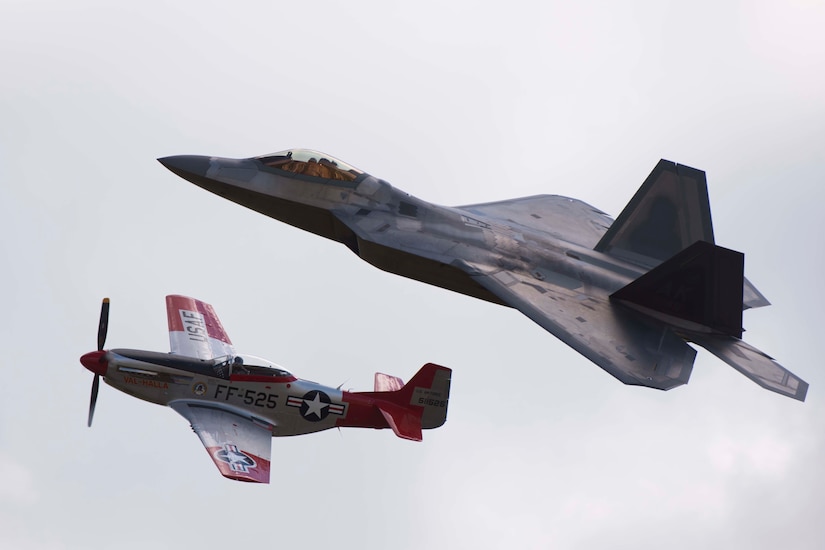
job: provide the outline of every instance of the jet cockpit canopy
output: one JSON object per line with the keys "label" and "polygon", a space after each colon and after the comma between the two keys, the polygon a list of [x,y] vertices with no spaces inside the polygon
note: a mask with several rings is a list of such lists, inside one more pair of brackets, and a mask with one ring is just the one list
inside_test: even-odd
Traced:
{"label": "jet cockpit canopy", "polygon": [[268,155],[253,157],[268,167],[291,172],[297,174],[341,181],[352,182],[364,174],[364,172],[338,159],[320,152],[308,149],[291,149]]}

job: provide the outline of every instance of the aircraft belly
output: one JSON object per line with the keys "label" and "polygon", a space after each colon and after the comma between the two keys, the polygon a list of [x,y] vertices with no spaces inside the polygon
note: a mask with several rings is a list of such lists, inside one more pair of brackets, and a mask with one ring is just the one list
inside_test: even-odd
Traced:
{"label": "aircraft belly", "polygon": [[442,288],[501,305],[508,305],[488,290],[479,284],[463,270],[451,264],[425,257],[416,253],[406,251],[369,241],[358,239],[358,248],[360,257],[379,269]]}
{"label": "aircraft belly", "polygon": [[329,210],[324,209],[267,195],[246,192],[235,195],[240,200],[230,199],[251,209],[295,227],[302,229],[332,240],[337,240],[334,227],[334,219]]}
{"label": "aircraft belly", "polygon": [[339,227],[337,231],[338,240],[346,243],[347,233],[355,241],[353,246],[348,245],[361,258],[379,269],[442,288],[501,305],[507,305],[476,282],[456,263],[463,253],[473,252],[474,248],[453,239],[420,232],[421,221],[413,220],[399,224],[394,217],[382,212],[374,212],[367,216],[358,216],[340,210],[335,212]]}
{"label": "aircraft belly", "polygon": [[273,429],[273,437],[285,437],[313,433],[326,430],[335,427],[335,420],[326,421],[317,423],[310,423],[291,413],[281,413],[277,418],[278,422]]}
{"label": "aircraft belly", "polygon": [[329,209],[321,206],[324,201],[311,201],[317,204],[307,204],[297,200],[304,200],[296,194],[296,200],[292,200],[261,191],[205,178],[196,182],[202,188],[226,199],[293,226],[333,240],[337,240],[335,232],[334,219]]}

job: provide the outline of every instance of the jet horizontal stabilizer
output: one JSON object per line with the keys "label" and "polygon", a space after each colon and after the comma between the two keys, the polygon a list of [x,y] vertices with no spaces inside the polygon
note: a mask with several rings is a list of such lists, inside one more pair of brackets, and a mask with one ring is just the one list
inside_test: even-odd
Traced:
{"label": "jet horizontal stabilizer", "polygon": [[691,334],[684,337],[701,346],[756,383],[762,387],[788,397],[801,401],[805,400],[808,388],[808,384],[783,367],[763,352],[736,338],[705,334]]}

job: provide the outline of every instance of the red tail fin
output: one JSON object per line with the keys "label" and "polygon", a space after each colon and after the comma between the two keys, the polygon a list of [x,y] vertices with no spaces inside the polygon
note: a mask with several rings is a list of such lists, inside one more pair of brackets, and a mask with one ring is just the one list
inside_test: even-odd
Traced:
{"label": "red tail fin", "polygon": [[[398,437],[418,441],[422,440],[422,429],[436,428],[444,424],[446,420],[451,378],[451,369],[430,363],[421,368],[418,372],[406,385],[394,391],[378,391],[372,394],[376,399],[375,405]],[[382,386],[393,387],[399,379],[382,374]],[[376,387],[380,378],[376,375]],[[387,379],[394,379],[391,385]]]}

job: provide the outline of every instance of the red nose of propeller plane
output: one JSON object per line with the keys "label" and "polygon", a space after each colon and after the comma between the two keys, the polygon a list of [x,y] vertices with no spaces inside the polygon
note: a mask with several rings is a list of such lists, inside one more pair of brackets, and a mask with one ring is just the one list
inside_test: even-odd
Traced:
{"label": "red nose of propeller plane", "polygon": [[106,351],[101,350],[99,351],[95,351],[84,354],[80,359],[81,364],[93,373],[103,376],[105,376],[108,365],[106,358]]}

